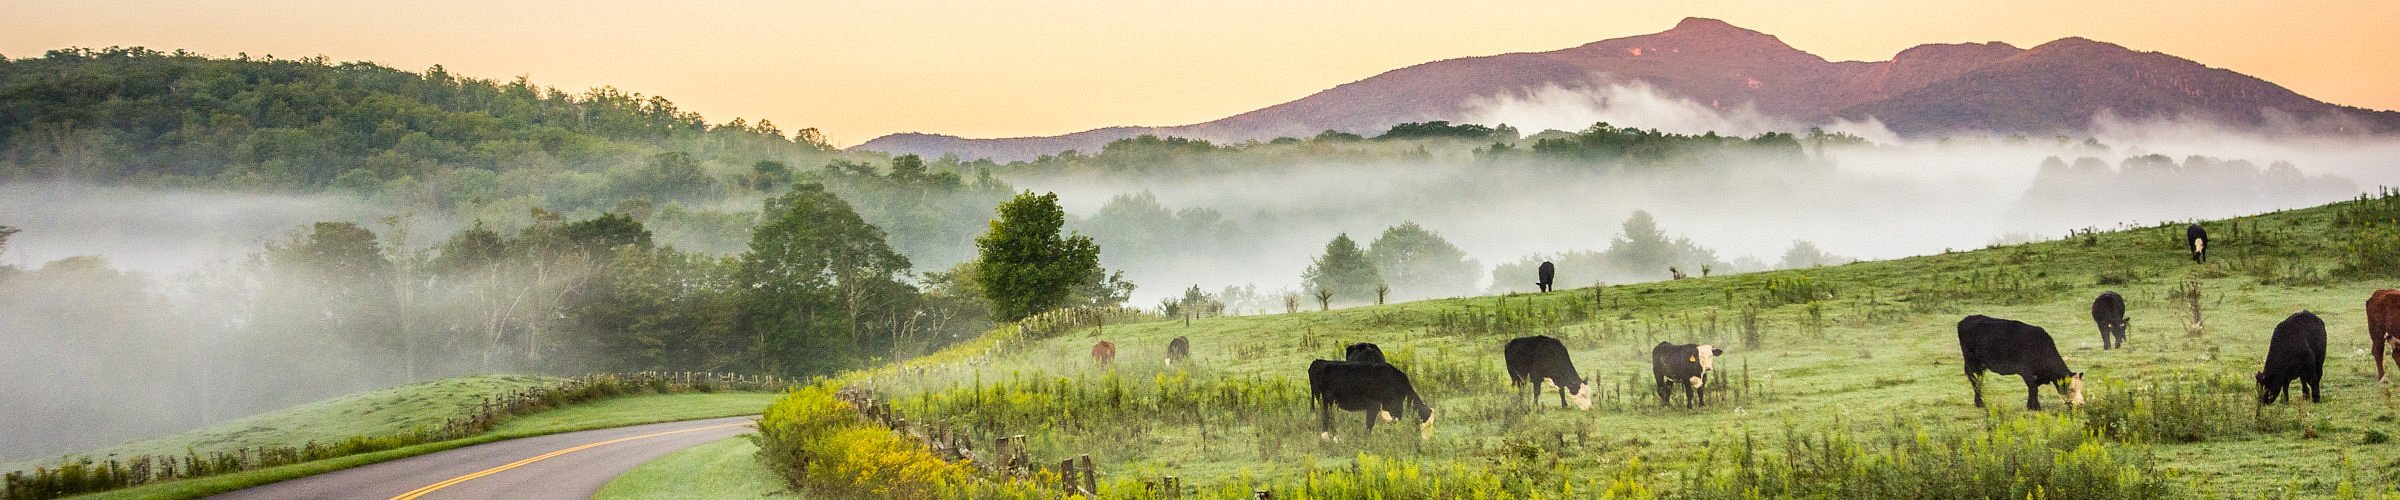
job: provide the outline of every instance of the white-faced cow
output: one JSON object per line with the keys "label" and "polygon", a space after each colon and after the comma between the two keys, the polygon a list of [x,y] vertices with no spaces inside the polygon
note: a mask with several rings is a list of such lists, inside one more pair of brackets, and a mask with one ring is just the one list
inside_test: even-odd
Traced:
{"label": "white-faced cow", "polygon": [[1165,365],[1172,367],[1177,361],[1188,359],[1189,355],[1189,342],[1187,337],[1179,336],[1171,340],[1167,348],[1167,354],[1165,358]]}
{"label": "white-faced cow", "polygon": [[2100,332],[2104,350],[2122,347],[2129,324],[2124,299],[2115,291],[2105,291],[2096,298],[2091,309],[2092,316]]}
{"label": "white-faced cow", "polygon": [[1965,374],[1974,392],[1974,405],[1979,408],[1984,406],[1980,384],[1984,372],[1988,371],[2002,375],[2020,375],[2028,390],[2027,409],[2041,410],[2038,388],[2044,384],[2052,384],[2070,406],[2083,405],[2083,373],[2069,370],[2048,332],[2039,327],[2016,321],[1973,314],[1961,320],[1957,326]]}
{"label": "white-faced cow", "polygon": [[2205,263],[2208,240],[2208,235],[2201,225],[2195,223],[2187,226],[2186,237],[2187,248],[2191,253],[2192,260],[2196,263]]}
{"label": "white-faced cow", "polygon": [[1383,353],[1377,345],[1372,343],[1356,343],[1346,346],[1344,360],[1350,362],[1362,362],[1388,364]]}
{"label": "white-faced cow", "polygon": [[1682,386],[1685,392],[1687,407],[1705,406],[1705,387],[1708,375],[1713,369],[1713,359],[1723,354],[1723,350],[1707,344],[1683,344],[1679,345],[1662,342],[1653,348],[1653,370],[1655,387],[1663,406],[1671,404],[1672,391],[1677,386]]}
{"label": "white-faced cow", "polygon": [[1550,291],[1554,282],[1555,274],[1555,267],[1550,261],[1544,261],[1538,266],[1537,273],[1537,285],[1542,293],[1546,293]]}
{"label": "white-faced cow", "polygon": [[1410,407],[1417,410],[1421,438],[1429,437],[1434,416],[1433,411],[1416,391],[1406,374],[1388,364],[1322,360],[1314,360],[1308,369],[1312,405],[1319,411],[1321,439],[1332,439],[1332,410],[1337,407],[1345,411],[1365,412],[1366,430],[1371,433],[1378,419],[1390,420],[1394,414],[1405,414]]}
{"label": "white-faced cow", "polygon": [[1533,386],[1533,400],[1537,405],[1543,383],[1547,382],[1559,388],[1561,407],[1566,408],[1571,398],[1578,409],[1589,410],[1591,406],[1590,388],[1578,374],[1566,348],[1559,340],[1546,336],[1529,336],[1510,340],[1504,347],[1505,362],[1512,384],[1521,392],[1526,385]]}
{"label": "white-faced cow", "polygon": [[[2367,321],[2378,383],[2388,381],[2385,369],[2385,356],[2387,349],[2392,351],[2396,358],[2400,358],[2400,290],[2385,289],[2374,291],[2366,304]],[[2400,364],[2400,359],[2396,359],[2394,364]]]}
{"label": "white-faced cow", "polygon": [[2290,383],[2295,380],[2301,381],[2303,394],[2312,403],[2321,401],[2319,384],[2326,352],[2326,331],[2323,321],[2312,313],[2304,310],[2293,314],[2276,326],[2265,361],[2264,369],[2253,376],[2260,388],[2260,404],[2275,403],[2279,398],[2288,399],[2287,392]]}

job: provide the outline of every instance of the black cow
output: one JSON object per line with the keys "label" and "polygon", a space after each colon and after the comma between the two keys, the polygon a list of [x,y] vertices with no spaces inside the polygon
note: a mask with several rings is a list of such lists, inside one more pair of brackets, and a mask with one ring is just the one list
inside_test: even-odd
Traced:
{"label": "black cow", "polygon": [[1570,396],[1579,409],[1590,410],[1591,398],[1584,380],[1580,378],[1565,346],[1557,339],[1546,336],[1530,336],[1511,339],[1504,347],[1505,362],[1512,384],[1521,392],[1525,385],[1533,385],[1533,400],[1537,405],[1542,382],[1546,381],[1559,387],[1561,408],[1567,407]]}
{"label": "black cow", "polygon": [[1988,371],[2002,375],[2020,375],[2028,388],[2027,409],[2040,410],[2038,387],[2043,384],[2052,384],[2070,406],[2083,405],[2083,373],[2069,370],[2053,341],[2044,329],[2021,322],[1973,314],[1961,320],[1957,326],[1965,374],[1974,392],[1974,403],[1979,408],[1984,406],[1980,385],[1983,372]]}
{"label": "black cow", "polygon": [[2285,398],[2290,382],[2296,379],[2301,382],[2304,395],[2312,402],[2321,402],[2320,383],[2326,351],[2326,332],[2324,323],[2313,313],[2304,310],[2290,316],[2275,328],[2265,361],[2264,370],[2253,376],[2260,387],[2260,404],[2269,404]]}
{"label": "black cow", "polygon": [[1187,337],[1179,336],[1171,340],[1167,348],[1167,354],[1165,360],[1166,365],[1171,366],[1177,361],[1189,358],[1189,342]]}
{"label": "black cow", "polygon": [[1350,362],[1362,362],[1384,364],[1388,364],[1383,353],[1376,344],[1368,343],[1355,343],[1346,347],[1344,360]]}
{"label": "black cow", "polygon": [[1318,410],[1320,417],[1321,439],[1332,439],[1332,410],[1337,407],[1345,411],[1366,412],[1366,430],[1371,433],[1378,419],[1390,420],[1394,414],[1403,414],[1411,407],[1417,409],[1421,438],[1429,437],[1434,412],[1417,393],[1406,374],[1388,364],[1322,360],[1314,360],[1308,369],[1312,405]]}
{"label": "black cow", "polygon": [[2120,348],[2124,342],[2129,322],[2125,315],[2126,307],[2123,298],[2116,291],[2105,291],[2096,298],[2092,306],[2091,314],[2100,332],[2104,349]]}
{"label": "black cow", "polygon": [[1722,350],[1706,344],[1686,344],[1678,345],[1662,342],[1653,348],[1653,369],[1655,386],[1663,406],[1671,404],[1672,389],[1679,385],[1684,387],[1688,407],[1705,406],[1705,385],[1708,374],[1713,370],[1713,358],[1723,354]]}
{"label": "black cow", "polygon": [[2208,241],[2208,235],[2201,225],[2195,223],[2187,226],[2186,237],[2187,246],[2195,263],[2205,263],[2206,249]]}
{"label": "black cow", "polygon": [[1554,282],[1555,274],[1555,267],[1550,261],[1544,261],[1539,266],[1537,270],[1537,283],[1542,293],[1546,293],[1550,291]]}

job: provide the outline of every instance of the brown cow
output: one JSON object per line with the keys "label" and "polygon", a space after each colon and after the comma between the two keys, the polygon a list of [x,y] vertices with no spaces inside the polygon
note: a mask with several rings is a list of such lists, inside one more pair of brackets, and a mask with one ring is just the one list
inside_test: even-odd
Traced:
{"label": "brown cow", "polygon": [[2379,383],[2388,381],[2384,365],[2387,348],[2393,351],[2395,365],[2400,365],[2400,290],[2382,289],[2374,292],[2368,300],[2365,307],[2368,320],[2368,326]]}
{"label": "brown cow", "polygon": [[1098,341],[1091,349],[1090,353],[1095,362],[1099,365],[1105,367],[1111,364],[1116,353],[1116,349],[1113,343],[1108,341]]}

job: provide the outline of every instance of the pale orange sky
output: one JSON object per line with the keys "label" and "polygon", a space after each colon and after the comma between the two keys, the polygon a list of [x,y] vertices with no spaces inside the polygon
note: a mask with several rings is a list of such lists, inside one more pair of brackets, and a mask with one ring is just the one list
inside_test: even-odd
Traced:
{"label": "pale orange sky", "polygon": [[2400,2],[2110,1],[1955,2],[1891,1],[1487,2],[1379,1],[1279,1],[1025,0],[998,2],[877,1],[509,2],[426,0],[403,2],[239,1],[185,2],[0,0],[0,54],[19,59],[62,47],[142,46],[225,56],[241,53],[372,61],[412,71],[439,64],[459,75],[498,79],[527,75],[537,83],[575,92],[601,85],[666,97],[715,121],[768,118],[786,130],[816,126],[839,145],[853,145],[889,132],[920,131],[979,137],[1050,135],[1114,125],[1176,125],[1204,121],[1294,99],[1387,70],[1444,58],[1563,48],[1597,40],[1662,31],[1686,16],[1712,17],[1781,37],[1789,45],[1834,60],[1880,60],[1920,43],[2002,41],[2025,48],[2065,36],[2081,36],[2178,56],[2274,81],[2315,99],[2377,109],[2399,109]]}

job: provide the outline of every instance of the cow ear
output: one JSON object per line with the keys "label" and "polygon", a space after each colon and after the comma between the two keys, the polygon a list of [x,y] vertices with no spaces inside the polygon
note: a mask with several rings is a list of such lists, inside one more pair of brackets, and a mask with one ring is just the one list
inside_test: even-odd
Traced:
{"label": "cow ear", "polygon": [[1721,349],[1712,349],[1712,356],[1721,356],[1725,352]]}
{"label": "cow ear", "polygon": [[2084,372],[2072,372],[2072,378],[2078,380],[2082,379],[2084,376]]}

